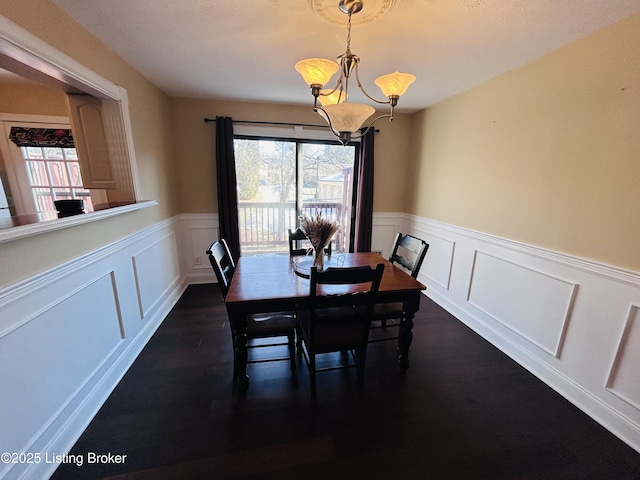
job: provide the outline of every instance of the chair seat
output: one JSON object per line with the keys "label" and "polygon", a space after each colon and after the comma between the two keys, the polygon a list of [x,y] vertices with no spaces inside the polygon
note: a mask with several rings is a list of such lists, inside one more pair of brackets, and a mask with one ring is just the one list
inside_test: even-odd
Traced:
{"label": "chair seat", "polygon": [[398,318],[402,317],[404,312],[403,307],[403,303],[399,302],[394,303],[387,303],[377,304],[374,306],[373,315],[374,319],[383,319]]}
{"label": "chair seat", "polygon": [[[337,308],[316,309],[315,346],[316,352],[329,351],[333,351],[336,345],[346,348],[355,348],[362,339],[362,324],[359,318],[360,313],[354,307],[335,307]],[[309,333],[309,316],[307,311],[298,312],[299,327],[303,336],[308,339]]]}
{"label": "chair seat", "polygon": [[287,335],[295,330],[297,322],[294,312],[271,312],[269,313],[251,315],[247,317],[247,336],[250,338],[256,337],[279,336]]}

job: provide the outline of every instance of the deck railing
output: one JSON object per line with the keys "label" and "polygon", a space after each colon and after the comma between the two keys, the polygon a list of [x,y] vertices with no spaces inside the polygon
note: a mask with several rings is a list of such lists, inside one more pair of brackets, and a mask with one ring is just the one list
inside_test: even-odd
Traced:
{"label": "deck railing", "polygon": [[[295,229],[298,225],[298,214],[294,202],[253,202],[239,201],[239,220],[240,238],[243,254],[273,251],[288,251],[288,229]],[[315,202],[305,203],[302,213],[314,217],[319,210],[324,218],[331,219],[344,224],[342,203],[337,202]],[[344,251],[344,229],[339,229],[334,238],[334,248],[339,251]]]}

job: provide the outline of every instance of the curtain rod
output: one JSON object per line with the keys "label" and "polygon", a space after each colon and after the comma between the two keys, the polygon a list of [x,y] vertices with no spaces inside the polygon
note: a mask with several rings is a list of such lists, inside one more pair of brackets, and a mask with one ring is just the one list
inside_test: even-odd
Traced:
{"label": "curtain rod", "polygon": [[[328,125],[304,124],[293,123],[281,122],[253,121],[241,120],[232,120],[232,123],[255,124],[271,125],[290,126],[295,126],[321,128],[323,129],[328,127]],[[204,120],[205,123],[216,122],[216,118],[209,118],[205,117]],[[381,131],[378,129],[374,129],[375,134]]]}
{"label": "curtain rod", "polygon": [[[326,125],[306,124],[302,124],[282,122],[253,121],[241,120],[232,120],[233,123],[256,124],[274,125],[289,126],[316,127],[314,128],[325,128],[328,126]],[[214,118],[209,118],[205,117],[204,120],[205,123],[211,122],[215,122],[217,120]]]}

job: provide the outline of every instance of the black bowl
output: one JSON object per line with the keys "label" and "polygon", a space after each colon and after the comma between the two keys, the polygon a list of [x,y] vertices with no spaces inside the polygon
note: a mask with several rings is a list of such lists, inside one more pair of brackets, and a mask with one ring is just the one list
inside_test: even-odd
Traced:
{"label": "black bowl", "polygon": [[69,199],[65,200],[58,200],[54,201],[55,208],[58,212],[59,217],[75,215],[84,213],[84,203],[82,199]]}

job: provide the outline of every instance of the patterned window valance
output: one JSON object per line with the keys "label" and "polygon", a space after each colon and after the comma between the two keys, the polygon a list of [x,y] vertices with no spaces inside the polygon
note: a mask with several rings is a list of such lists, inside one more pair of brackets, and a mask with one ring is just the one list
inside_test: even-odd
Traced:
{"label": "patterned window valance", "polygon": [[20,147],[46,147],[75,148],[71,130],[69,129],[49,129],[35,128],[11,127],[10,136],[11,141]]}

